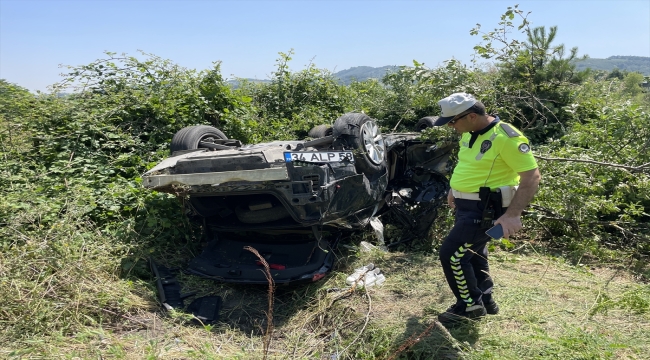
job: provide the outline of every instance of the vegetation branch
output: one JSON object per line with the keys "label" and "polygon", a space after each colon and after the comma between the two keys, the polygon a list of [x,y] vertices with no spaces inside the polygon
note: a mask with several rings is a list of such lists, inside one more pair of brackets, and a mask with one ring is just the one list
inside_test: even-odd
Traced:
{"label": "vegetation branch", "polygon": [[615,222],[599,221],[581,222],[575,219],[543,215],[538,217],[539,219],[543,219],[561,221],[572,224],[579,225],[595,225],[615,228],[625,234],[634,237],[650,241],[649,237],[639,234],[635,233],[621,227],[619,223]]}
{"label": "vegetation branch", "polygon": [[370,316],[370,314],[372,310],[372,299],[366,288],[365,289],[365,294],[368,299],[368,308],[365,317],[364,323],[362,329],[358,332],[356,337],[349,343],[347,347],[343,349],[339,355],[339,356],[347,351],[361,336],[365,330],[369,322]]}
{"label": "vegetation branch", "polygon": [[273,316],[274,292],[275,288],[274,284],[274,280],[271,274],[269,265],[263,257],[259,253],[255,248],[249,246],[245,246],[244,249],[254,254],[258,259],[261,264],[264,268],[264,273],[269,285],[268,296],[267,324],[267,326],[264,338],[264,359],[266,359],[269,351],[271,338],[271,334],[273,330]]}
{"label": "vegetation branch", "polygon": [[461,345],[438,320],[434,320],[424,331],[418,334],[414,334],[405,341],[388,359],[393,360],[397,358],[397,356],[407,349],[411,347],[419,342],[429,334],[433,328],[437,328],[446,340],[451,344],[453,348],[458,350],[462,350]]}
{"label": "vegetation branch", "polygon": [[[549,209],[536,204],[530,204],[531,207],[537,210],[543,211],[553,216],[541,216],[544,218],[559,220],[572,221],[578,223],[583,223],[579,220],[563,217],[560,215],[555,213]],[[639,226],[644,227],[648,226],[645,224],[640,224],[633,222],[626,222],[596,221],[591,222],[587,222],[584,224],[593,225],[599,225],[618,224]]]}
{"label": "vegetation branch", "polygon": [[637,166],[631,166],[612,163],[602,162],[592,160],[578,159],[559,158],[539,156],[540,155],[535,155],[535,158],[548,161],[574,162],[579,162],[611,167],[618,168],[626,170],[630,172],[642,172],[650,166],[650,162]]}

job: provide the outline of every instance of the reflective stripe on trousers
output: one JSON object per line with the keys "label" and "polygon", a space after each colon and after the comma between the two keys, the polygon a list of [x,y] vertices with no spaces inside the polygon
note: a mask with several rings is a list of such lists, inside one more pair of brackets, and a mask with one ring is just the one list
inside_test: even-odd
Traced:
{"label": "reflective stripe on trousers", "polygon": [[469,306],[482,299],[482,295],[491,294],[493,283],[489,273],[489,267],[487,259],[487,244],[490,239],[485,232],[475,220],[481,218],[482,212],[477,201],[461,199],[456,199],[456,217],[454,226],[440,248],[440,260],[448,283],[457,300],[465,303]]}

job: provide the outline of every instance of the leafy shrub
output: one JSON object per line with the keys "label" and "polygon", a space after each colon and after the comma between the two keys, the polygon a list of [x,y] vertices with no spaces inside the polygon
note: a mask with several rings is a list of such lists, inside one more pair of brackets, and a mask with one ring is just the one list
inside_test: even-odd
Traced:
{"label": "leafy shrub", "polygon": [[280,53],[280,57],[277,61],[277,69],[274,73],[270,83],[257,84],[243,82],[240,89],[251,96],[255,112],[254,117],[259,124],[255,134],[248,140],[252,142],[258,142],[269,139],[293,139],[306,137],[309,129],[317,125],[333,123],[335,119],[350,109],[350,92],[345,86],[338,84],[337,80],[327,71],[316,68],[314,64],[310,64],[306,69],[296,72],[290,72],[289,65],[293,51],[286,53]]}
{"label": "leafy shrub", "polygon": [[[526,14],[516,5],[510,8],[502,15],[497,27],[493,31],[483,32],[480,24],[469,32],[473,35],[481,35],[483,41],[474,48],[476,52],[476,58],[495,59],[498,71],[491,78],[493,89],[489,90],[500,114],[525,132],[533,143],[542,143],[548,138],[563,136],[568,120],[562,109],[572,102],[574,89],[588,76],[588,71],[577,71],[574,62],[577,58],[578,48],[574,47],[567,52],[564,44],[551,45],[557,35],[557,26],[550,27],[548,33],[544,26],[531,28]],[[511,38],[512,34],[519,32],[526,34],[526,41]],[[517,16],[521,22],[516,27],[513,21]]]}
{"label": "leafy shrub", "polygon": [[610,88],[608,82],[590,82],[576,98],[576,102],[564,109],[570,119],[570,126],[566,135],[539,148],[540,155],[554,160],[541,160],[544,179],[537,200],[545,209],[546,214],[572,226],[554,235],[566,234],[580,241],[593,238],[617,248],[633,248],[646,253],[650,250],[647,241],[650,232],[648,227],[650,200],[647,195],[650,190],[650,155],[646,145],[650,143],[650,132],[647,127],[648,114],[641,105],[632,103],[615,95],[610,97],[606,93]]}
{"label": "leafy shrub", "polygon": [[371,82],[367,85],[363,83],[350,85],[359,92],[361,107],[367,110],[368,115],[381,120],[382,125],[390,130],[412,130],[419,119],[426,116],[439,114],[438,101],[452,93],[462,91],[474,92],[472,86],[473,75],[466,66],[453,59],[446,62],[443,67],[429,69],[422,63],[415,61],[413,67],[401,66],[399,71],[387,74],[382,80],[385,89],[378,89],[376,85]]}

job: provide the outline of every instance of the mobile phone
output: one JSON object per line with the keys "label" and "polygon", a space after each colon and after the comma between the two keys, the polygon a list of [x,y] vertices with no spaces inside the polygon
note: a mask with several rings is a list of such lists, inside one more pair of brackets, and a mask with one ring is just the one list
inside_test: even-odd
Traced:
{"label": "mobile phone", "polygon": [[500,239],[502,238],[504,234],[503,229],[501,224],[497,224],[485,232],[487,235],[494,239]]}

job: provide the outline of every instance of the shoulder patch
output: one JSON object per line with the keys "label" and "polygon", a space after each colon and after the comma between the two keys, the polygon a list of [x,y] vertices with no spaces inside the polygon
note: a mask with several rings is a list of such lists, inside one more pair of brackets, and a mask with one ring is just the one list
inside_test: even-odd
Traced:
{"label": "shoulder patch", "polygon": [[506,133],[510,138],[517,137],[521,136],[521,134],[516,130],[508,124],[503,122],[499,122],[501,123],[499,124],[501,127]]}

